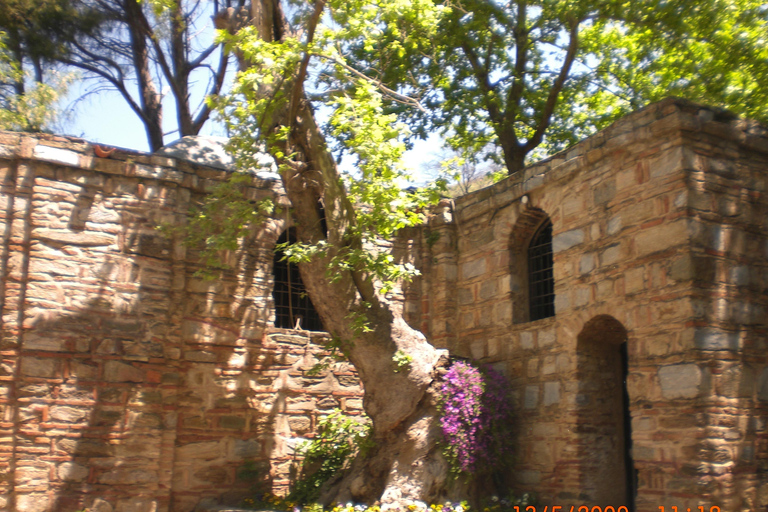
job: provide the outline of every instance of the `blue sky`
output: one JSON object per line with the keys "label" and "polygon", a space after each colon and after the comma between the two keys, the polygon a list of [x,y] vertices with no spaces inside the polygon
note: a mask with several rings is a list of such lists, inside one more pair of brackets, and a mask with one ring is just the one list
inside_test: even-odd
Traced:
{"label": "blue sky", "polygon": [[[81,137],[91,142],[141,151],[149,151],[145,129],[142,123],[117,92],[105,91],[79,99],[86,90],[84,83],[76,83],[71,86],[68,98],[62,106],[69,111],[70,119],[58,131],[68,135]],[[423,182],[426,178],[421,170],[425,164],[436,159],[440,144],[439,136],[435,135],[426,141],[417,141],[413,149],[406,154],[404,160],[406,165],[414,176],[416,182]],[[175,117],[175,111],[171,102],[167,100],[164,104],[164,119],[166,126],[166,132],[173,129]],[[203,127],[201,135],[225,136],[226,132],[211,119]],[[165,142],[170,143],[178,138],[178,133],[166,133]]]}

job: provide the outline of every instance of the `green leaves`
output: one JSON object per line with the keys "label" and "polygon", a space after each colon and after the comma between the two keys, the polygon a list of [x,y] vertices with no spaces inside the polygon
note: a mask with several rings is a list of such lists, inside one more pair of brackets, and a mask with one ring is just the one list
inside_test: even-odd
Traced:
{"label": "green leaves", "polygon": [[298,453],[304,457],[302,474],[293,487],[288,499],[302,504],[306,504],[316,500],[319,496],[322,485],[331,478],[336,476],[347,467],[358,452],[369,450],[372,446],[371,433],[371,424],[367,417],[344,416],[339,409],[323,418],[318,422],[317,433],[314,439],[299,448]]}
{"label": "green leaves", "polygon": [[243,185],[250,183],[253,178],[249,173],[234,173],[228,180],[215,187],[210,195],[206,196],[201,206],[190,211],[187,226],[162,226],[161,230],[169,236],[180,236],[186,246],[200,251],[201,260],[205,268],[197,273],[212,280],[215,276],[211,269],[228,269],[229,267],[222,256],[222,251],[236,251],[240,246],[242,240],[247,237],[251,228],[261,223],[266,216],[274,212],[274,204],[269,198],[258,201],[249,201],[243,193]]}
{"label": "green leaves", "polygon": [[[411,101],[388,87],[374,75],[359,71],[349,57],[357,46],[372,48],[378,34],[399,32],[398,26],[404,23],[418,32],[399,42],[400,51],[417,49],[417,40],[434,30],[433,22],[440,11],[429,2],[390,1],[373,4],[357,0],[353,2],[331,2],[325,25],[318,26],[312,42],[287,34],[278,41],[265,41],[254,27],[246,28],[234,36],[221,35],[230,47],[236,48],[250,64],[237,78],[232,96],[215,101],[232,136],[231,143],[242,167],[251,166],[249,150],[263,140],[282,167],[284,177],[305,165],[304,157],[291,138],[295,126],[279,121],[292,106],[294,87],[304,87],[323,100],[324,133],[330,137],[334,151],[350,158],[353,164],[341,176],[348,200],[355,208],[348,216],[352,221],[340,226],[330,225],[338,231],[329,237],[339,242],[333,246],[326,240],[299,243],[286,248],[286,253],[293,262],[302,262],[319,255],[331,255],[330,276],[338,278],[341,272],[354,272],[372,276],[382,293],[388,293],[396,282],[419,274],[413,265],[396,261],[380,241],[391,240],[397,231],[424,222],[424,209],[437,200],[445,185],[444,179],[423,190],[405,190],[410,179],[402,162],[410,132],[406,125],[397,119],[397,114],[385,110],[385,101]],[[312,80],[296,86],[299,65],[307,54],[315,58],[309,69]],[[308,14],[300,9],[296,19],[305,20]],[[334,204],[330,198],[325,205],[327,213]]]}
{"label": "green leaves", "polygon": [[[38,82],[32,82],[16,60],[12,58],[6,43],[5,33],[0,32],[0,129],[4,130],[27,131],[38,132],[51,127],[58,118],[60,113],[56,105],[65,94],[73,76],[49,71],[49,84]],[[18,93],[19,88],[24,93]],[[12,84],[21,84],[16,87]]]}

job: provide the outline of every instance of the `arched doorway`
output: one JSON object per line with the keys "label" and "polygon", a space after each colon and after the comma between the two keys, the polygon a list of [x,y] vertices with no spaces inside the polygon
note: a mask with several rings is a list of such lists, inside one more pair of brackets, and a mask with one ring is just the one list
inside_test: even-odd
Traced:
{"label": "arched doorway", "polygon": [[577,339],[578,390],[577,401],[578,408],[577,429],[579,440],[580,470],[580,490],[584,499],[595,505],[616,507],[625,505],[631,512],[634,508],[637,485],[636,473],[631,456],[631,419],[626,382],[628,370],[627,331],[620,322],[611,316],[602,315],[594,318],[585,324]]}

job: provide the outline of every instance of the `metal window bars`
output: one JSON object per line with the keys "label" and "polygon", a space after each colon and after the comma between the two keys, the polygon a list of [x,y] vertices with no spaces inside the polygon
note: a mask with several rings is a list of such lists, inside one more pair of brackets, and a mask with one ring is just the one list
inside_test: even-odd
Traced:
{"label": "metal window bars", "polygon": [[[319,316],[314,307],[307,293],[299,272],[298,266],[285,260],[283,251],[275,250],[273,269],[274,281],[273,296],[275,308],[275,327],[290,329],[300,329],[312,331],[323,331],[324,329]],[[290,228],[282,234],[276,243],[295,242],[296,238],[294,228]]]}
{"label": "metal window bars", "polygon": [[534,235],[528,249],[528,273],[529,291],[530,321],[532,321],[554,316],[555,312],[554,299],[554,287],[552,241],[552,223],[548,218],[539,228]]}

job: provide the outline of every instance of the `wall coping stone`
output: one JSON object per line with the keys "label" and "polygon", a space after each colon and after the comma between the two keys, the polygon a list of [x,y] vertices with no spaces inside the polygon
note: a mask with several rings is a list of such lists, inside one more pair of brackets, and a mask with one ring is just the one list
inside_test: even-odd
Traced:
{"label": "wall coping stone", "polygon": [[[533,190],[577,172],[592,170],[599,159],[610,155],[611,151],[629,143],[659,138],[661,133],[687,132],[704,132],[722,139],[733,141],[750,150],[768,154],[768,129],[756,121],[740,118],[735,114],[722,108],[705,106],[682,98],[670,97],[628,114],[597,133],[545,159],[532,164],[497,183],[454,199],[453,213],[461,215],[460,222],[509,206]],[[654,123],[660,123],[655,131],[639,129]],[[621,137],[620,145],[610,141]],[[494,202],[493,197],[501,200]]]}

